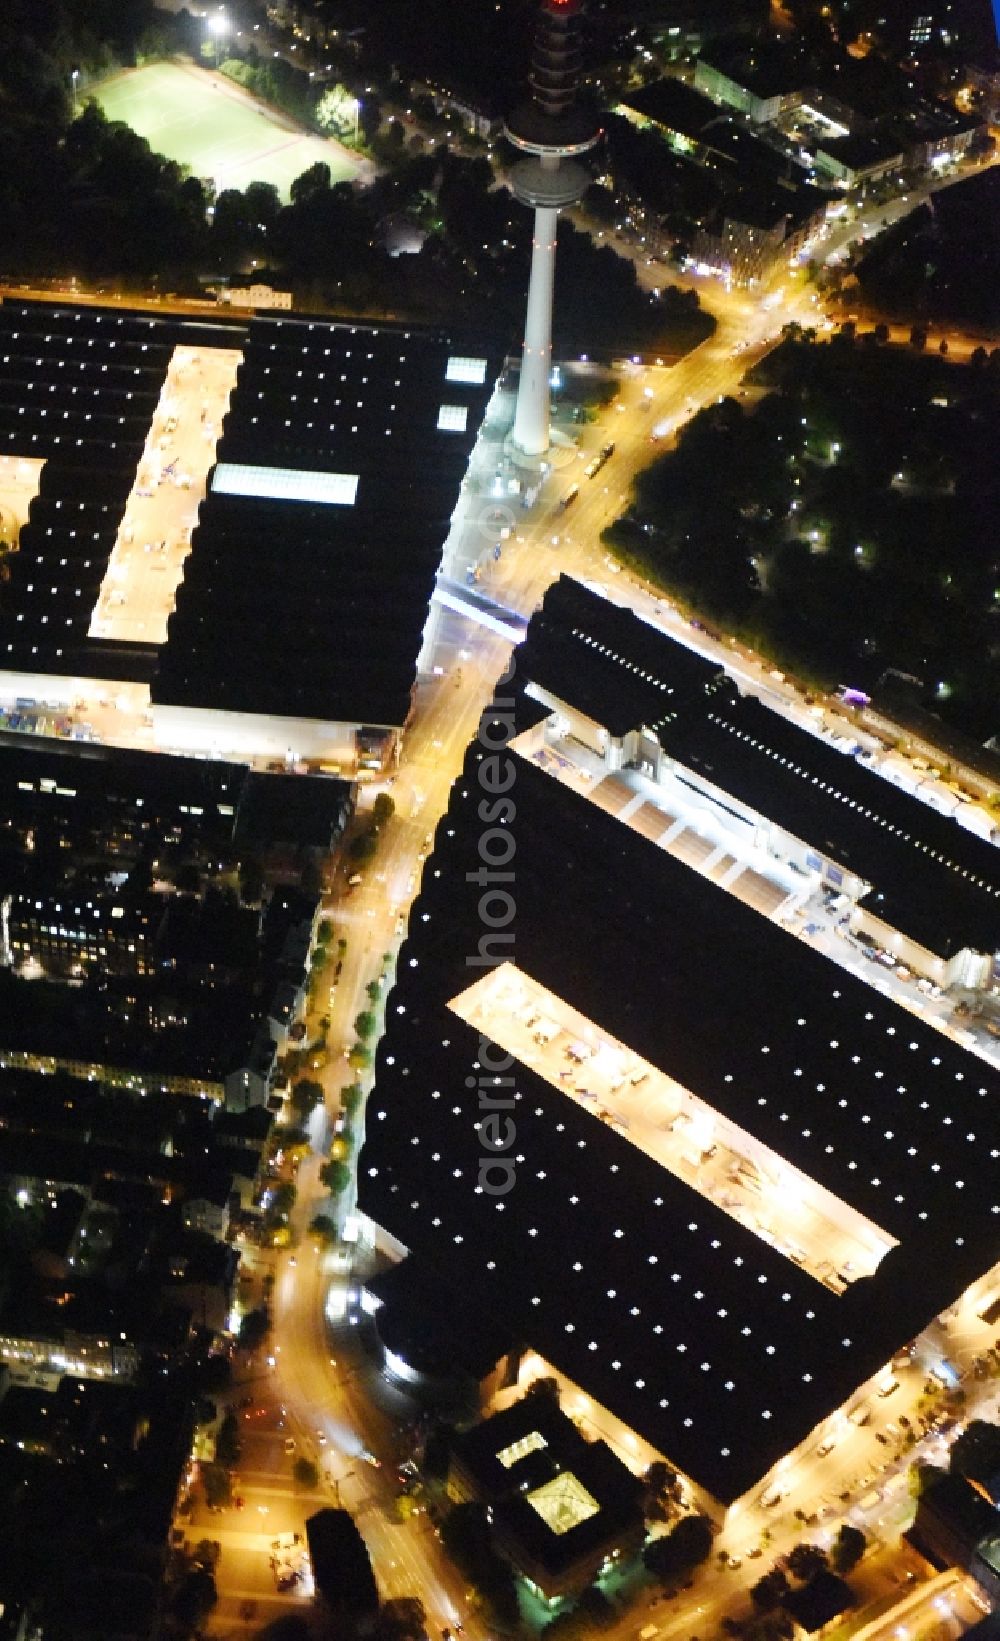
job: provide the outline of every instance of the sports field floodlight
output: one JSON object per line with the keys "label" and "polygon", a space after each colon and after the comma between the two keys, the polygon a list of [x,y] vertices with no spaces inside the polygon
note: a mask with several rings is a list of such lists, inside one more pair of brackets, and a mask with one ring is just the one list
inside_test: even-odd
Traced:
{"label": "sports field floodlight", "polygon": [[207,17],[207,29],[214,38],[215,44],[215,67],[219,68],[221,43],[230,32],[230,22],[224,11],[220,11]]}

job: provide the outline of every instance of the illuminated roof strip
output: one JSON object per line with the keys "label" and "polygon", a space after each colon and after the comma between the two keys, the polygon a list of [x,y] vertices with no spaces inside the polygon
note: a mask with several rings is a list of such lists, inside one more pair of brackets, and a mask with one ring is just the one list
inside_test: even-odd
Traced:
{"label": "illuminated roof strip", "polygon": [[347,506],[354,506],[359,480],[359,475],[313,470],[300,470],[220,462],[215,469],[211,485],[213,493],[272,500],[283,500]]}

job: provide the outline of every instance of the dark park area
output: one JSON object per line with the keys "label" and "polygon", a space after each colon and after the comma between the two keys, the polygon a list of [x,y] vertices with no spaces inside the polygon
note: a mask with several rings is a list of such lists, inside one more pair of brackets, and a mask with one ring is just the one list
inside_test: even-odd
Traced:
{"label": "dark park area", "polygon": [[754,383],[769,390],[755,405],[730,398],[702,410],[680,433],[675,446],[639,476],[630,508],[604,535],[620,559],[691,605],[692,609],[818,685],[869,685],[890,667],[916,676],[941,717],[982,739],[995,731],[1000,675],[1000,567],[994,523],[998,498],[995,453],[1000,411],[1000,354],[982,350],[963,366],[912,347],[888,346],[873,333],[860,342],[849,327],[826,344],[791,335],[753,374]]}

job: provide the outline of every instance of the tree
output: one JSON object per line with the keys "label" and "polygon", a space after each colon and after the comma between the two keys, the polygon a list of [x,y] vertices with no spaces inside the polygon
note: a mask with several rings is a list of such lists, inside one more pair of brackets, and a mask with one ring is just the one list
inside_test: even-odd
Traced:
{"label": "tree", "polygon": [[1000,1426],[983,1420],[973,1419],[953,1443],[950,1450],[949,1467],[951,1473],[965,1476],[984,1483],[988,1481],[1000,1471]]}
{"label": "tree", "polygon": [[525,1392],[522,1400],[526,1402],[543,1402],[552,1404],[555,1408],[559,1407],[560,1396],[558,1379],[551,1375],[542,1375],[532,1380]]}
{"label": "tree", "polygon": [[197,1630],[217,1604],[218,1596],[215,1580],[211,1572],[201,1567],[193,1567],[181,1580],[175,1589],[171,1603],[174,1617],[189,1632]]}
{"label": "tree", "polygon": [[290,1102],[297,1115],[305,1119],[314,1109],[324,1101],[324,1089],[320,1083],[311,1078],[301,1078],[293,1085],[290,1096]]}
{"label": "tree", "polygon": [[366,986],[366,994],[370,1002],[374,1004],[378,1003],[381,997],[382,991],[382,984],[381,980],[377,979],[369,982]]}
{"label": "tree", "polygon": [[228,1357],[221,1355],[212,1355],[207,1358],[199,1369],[197,1377],[198,1388],[208,1395],[219,1395],[228,1390],[232,1381],[232,1368]]}
{"label": "tree", "polygon": [[319,1214],[314,1217],[309,1226],[309,1232],[320,1240],[325,1246],[336,1240],[337,1232],[336,1223],[327,1215]]}
{"label": "tree", "polygon": [[297,1197],[297,1191],[295,1186],[289,1182],[282,1182],[274,1187],[268,1210],[268,1218],[275,1221],[287,1219],[293,1208]]}
{"label": "tree", "polygon": [[328,918],[324,918],[321,922],[318,929],[316,938],[319,945],[327,945],[332,939],[334,930],[332,921]]}
{"label": "tree", "polygon": [[250,1311],[241,1319],[238,1336],[238,1344],[243,1350],[251,1351],[263,1343],[269,1331],[270,1321],[266,1308],[262,1307]]}
{"label": "tree", "polygon": [[705,1516],[689,1515],[682,1518],[670,1534],[652,1540],[643,1551],[643,1561],[649,1571],[667,1584],[682,1573],[705,1561],[711,1552],[713,1538],[712,1527]]}
{"label": "tree", "polygon": [[191,1552],[193,1563],[209,1571],[214,1571],[221,1557],[221,1545],[219,1541],[203,1538],[194,1547]]}
{"label": "tree", "polygon": [[949,353],[949,345],[946,338],[942,338],[938,350],[940,355],[944,356]]}
{"label": "tree", "polygon": [[304,1489],[315,1490],[319,1483],[319,1472],[315,1463],[306,1457],[300,1456],[295,1459],[293,1466],[293,1479],[296,1485]]}
{"label": "tree", "polygon": [[942,1468],[924,1461],[919,1460],[909,1466],[908,1477],[908,1490],[911,1497],[919,1499],[943,1477],[945,1472]]}
{"label": "tree", "polygon": [[368,1048],[362,1043],[356,1043],[352,1048],[349,1055],[349,1064],[353,1070],[366,1070],[371,1064],[371,1054]]}
{"label": "tree", "polygon": [[360,833],[351,841],[348,851],[351,858],[360,863],[368,862],[375,854],[377,847],[377,831],[374,826]]}
{"label": "tree", "polygon": [[426,1616],[423,1604],[418,1597],[396,1597],[383,1602],[372,1632],[373,1641],[424,1641],[427,1635]]}
{"label": "tree", "polygon": [[354,1028],[358,1037],[363,1039],[371,1037],[375,1030],[376,1022],[374,1013],[367,1011],[361,1011],[354,1020]]}
{"label": "tree", "polygon": [[353,1116],[359,1108],[363,1099],[363,1088],[359,1082],[355,1082],[345,1088],[342,1094],[342,1103],[345,1113],[349,1116]]}
{"label": "tree", "polygon": [[981,346],[977,346],[971,353],[969,362],[972,367],[976,369],[982,369],[987,364],[989,356],[985,347]]}
{"label": "tree", "polygon": [[377,134],[382,121],[382,109],[378,98],[369,92],[359,103],[358,118],[360,129],[366,143],[370,146]]}
{"label": "tree", "polygon": [[334,1196],[340,1195],[347,1187],[350,1181],[350,1169],[344,1161],[332,1160],[323,1165],[320,1170],[320,1180],[329,1193]]}
{"label": "tree", "polygon": [[238,1464],[241,1452],[238,1421],[234,1411],[229,1411],[224,1417],[216,1438],[216,1462],[230,1470]]}
{"label": "tree", "polygon": [[247,217],[255,228],[265,235],[273,231],[277,224],[282,206],[279,192],[275,184],[259,181],[251,181],[243,192]]}
{"label": "tree", "polygon": [[926,328],[919,325],[914,325],[911,329],[909,339],[910,346],[916,351],[921,351],[926,347],[928,336]]}
{"label": "tree", "polygon": [[317,161],[291,182],[289,193],[292,206],[301,205],[319,194],[330,191],[331,181],[331,174],[329,165],[322,161]]}
{"label": "tree", "polygon": [[850,1572],[862,1559],[866,1546],[865,1533],[846,1523],[841,1526],[830,1552],[830,1565],[836,1574],[843,1576]]}
{"label": "tree", "polygon": [[760,1579],[750,1590],[751,1601],[758,1612],[767,1613],[783,1605],[791,1590],[786,1576],[780,1568],[775,1568]]}
{"label": "tree", "polygon": [[875,327],[873,332],[875,344],[879,346],[883,346],[888,343],[890,334],[888,325],[883,322],[879,322]]}
{"label": "tree", "polygon": [[381,792],[376,797],[373,804],[373,819],[376,826],[380,827],[393,817],[395,810],[395,804],[393,798],[387,793]]}
{"label": "tree", "polygon": [[231,1501],[231,1482],[228,1470],[219,1464],[202,1465],[201,1476],[204,1489],[206,1502],[210,1507],[217,1508],[227,1506]]}
{"label": "tree", "polygon": [[668,1519],[668,1503],[676,1499],[680,1491],[678,1473],[663,1461],[655,1461],[647,1470],[643,1479],[646,1488],[644,1513],[647,1520],[662,1521]]}
{"label": "tree", "polygon": [[587,1587],[578,1598],[576,1610],[592,1624],[605,1627],[611,1624],[616,1616],[616,1610],[609,1599],[598,1585],[594,1584]]}
{"label": "tree", "polygon": [[799,1543],[792,1548],[787,1559],[788,1568],[797,1579],[805,1583],[828,1566],[828,1558],[826,1553],[820,1546],[810,1543]]}

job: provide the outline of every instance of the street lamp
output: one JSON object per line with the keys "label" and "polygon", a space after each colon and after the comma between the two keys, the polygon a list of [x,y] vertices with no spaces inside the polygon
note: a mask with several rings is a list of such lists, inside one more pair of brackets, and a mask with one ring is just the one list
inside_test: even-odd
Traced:
{"label": "street lamp", "polygon": [[207,25],[209,31],[215,38],[215,67],[219,68],[221,42],[230,32],[229,20],[224,12],[220,11],[208,18]]}
{"label": "street lamp", "polygon": [[72,92],[73,108],[74,118],[78,115],[79,110],[78,99],[78,82],[80,75],[79,69],[74,68],[71,72]]}

